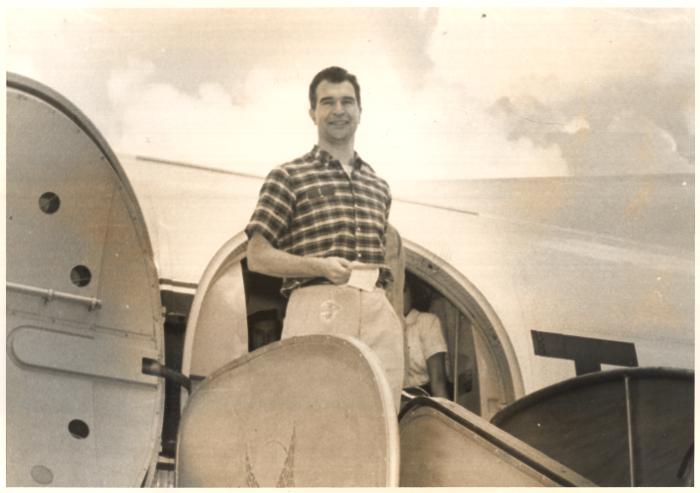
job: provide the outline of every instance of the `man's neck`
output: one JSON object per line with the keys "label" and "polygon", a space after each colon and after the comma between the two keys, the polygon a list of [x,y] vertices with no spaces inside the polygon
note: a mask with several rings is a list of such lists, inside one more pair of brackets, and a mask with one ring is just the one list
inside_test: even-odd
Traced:
{"label": "man's neck", "polygon": [[327,152],[340,162],[344,169],[349,172],[351,169],[352,162],[354,155],[354,142],[352,141],[346,143],[336,144],[323,141],[318,141],[318,147]]}

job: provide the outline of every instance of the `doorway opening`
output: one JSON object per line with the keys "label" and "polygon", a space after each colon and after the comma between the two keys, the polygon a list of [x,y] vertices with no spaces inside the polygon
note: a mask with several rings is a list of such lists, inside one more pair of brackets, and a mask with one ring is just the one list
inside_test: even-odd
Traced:
{"label": "doorway opening", "polygon": [[[447,347],[446,370],[452,400],[486,419],[522,394],[522,380],[510,341],[498,318],[482,295],[464,276],[448,263],[413,242],[404,240],[407,276],[419,279],[429,291],[431,301],[430,310],[440,318]],[[281,280],[252,272],[248,269],[245,254],[245,236],[241,234],[229,241],[213,259],[202,279],[190,313],[184,354],[190,365],[183,365],[183,372],[202,376],[243,354],[279,339],[286,308],[286,299],[280,295]],[[228,345],[224,341],[235,341]]]}

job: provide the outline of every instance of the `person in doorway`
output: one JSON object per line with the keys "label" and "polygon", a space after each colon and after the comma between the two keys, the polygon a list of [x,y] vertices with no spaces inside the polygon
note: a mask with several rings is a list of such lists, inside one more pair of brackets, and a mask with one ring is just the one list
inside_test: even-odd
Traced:
{"label": "person in doorway", "polygon": [[354,137],[361,118],[360,87],[356,77],[340,67],[329,67],[316,74],[309,87],[310,116],[317,129],[318,141],[310,152],[295,160],[276,167],[268,174],[261,189],[258,202],[245,231],[249,239],[247,253],[249,270],[283,278],[282,294],[289,297],[281,338],[316,333],[351,335],[365,342],[378,356],[392,391],[395,407],[399,406],[404,369],[402,324],[388,301],[383,288],[392,275],[385,265],[385,238],[391,201],[390,187],[354,150]]}
{"label": "person in doorway", "polygon": [[282,324],[278,316],[277,310],[273,309],[269,309],[256,312],[247,317],[249,334],[249,351],[253,351],[272,342],[279,340],[281,336]]}
{"label": "person in doorway", "polygon": [[419,387],[436,397],[449,398],[448,388],[446,376],[446,360],[447,348],[439,319],[436,315],[427,312],[430,302],[430,295],[426,286],[414,276],[407,275],[404,290],[405,334],[408,354],[406,364],[406,375],[404,384],[406,388],[414,388]]}

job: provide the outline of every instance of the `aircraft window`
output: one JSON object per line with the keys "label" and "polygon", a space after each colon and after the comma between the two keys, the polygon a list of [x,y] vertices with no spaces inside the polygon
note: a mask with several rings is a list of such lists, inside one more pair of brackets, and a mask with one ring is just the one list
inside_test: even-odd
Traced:
{"label": "aircraft window", "polygon": [[39,206],[42,211],[47,214],[53,214],[59,209],[60,205],[60,201],[59,196],[52,192],[45,192],[39,199]]}
{"label": "aircraft window", "polygon": [[71,271],[70,276],[71,280],[76,286],[81,287],[87,286],[91,280],[91,273],[87,266],[79,265],[74,267]]}
{"label": "aircraft window", "polygon": [[89,427],[84,421],[78,419],[74,419],[69,423],[68,428],[71,435],[72,436],[77,439],[82,439],[87,438],[90,432]]}
{"label": "aircraft window", "polygon": [[35,481],[40,484],[47,485],[53,482],[53,475],[52,471],[48,468],[44,466],[40,465],[35,465],[31,470],[31,475],[34,480]]}

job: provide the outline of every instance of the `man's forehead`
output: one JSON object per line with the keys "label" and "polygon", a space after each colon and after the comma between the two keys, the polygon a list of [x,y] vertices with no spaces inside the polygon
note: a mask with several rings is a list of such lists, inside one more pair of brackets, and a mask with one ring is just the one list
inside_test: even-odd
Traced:
{"label": "man's forehead", "polygon": [[317,100],[319,100],[323,97],[329,97],[350,96],[355,98],[355,91],[353,86],[349,81],[333,82],[326,80],[322,80],[319,84],[316,91],[317,95]]}

